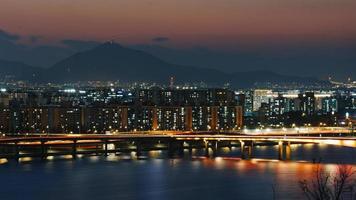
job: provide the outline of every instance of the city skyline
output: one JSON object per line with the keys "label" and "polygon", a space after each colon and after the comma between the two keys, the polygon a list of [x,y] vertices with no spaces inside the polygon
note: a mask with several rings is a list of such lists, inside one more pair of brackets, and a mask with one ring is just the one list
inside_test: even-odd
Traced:
{"label": "city skyline", "polygon": [[356,199],[356,25],[356,0],[0,0],[0,199],[13,200],[61,200],[102,199],[145,200],[149,199],[166,200],[265,199],[308,200],[333,199]]}

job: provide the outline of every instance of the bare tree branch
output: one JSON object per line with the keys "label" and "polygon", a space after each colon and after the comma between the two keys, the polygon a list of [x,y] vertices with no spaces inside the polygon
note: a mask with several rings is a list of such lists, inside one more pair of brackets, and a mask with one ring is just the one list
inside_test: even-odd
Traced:
{"label": "bare tree branch", "polygon": [[356,183],[354,177],[356,171],[353,170],[353,168],[345,165],[339,165],[335,174],[333,175],[325,171],[325,169],[319,164],[317,164],[313,173],[313,176],[311,180],[303,180],[299,181],[299,185],[305,196],[308,200],[342,200],[348,191],[350,194],[352,200],[356,197],[355,184]]}

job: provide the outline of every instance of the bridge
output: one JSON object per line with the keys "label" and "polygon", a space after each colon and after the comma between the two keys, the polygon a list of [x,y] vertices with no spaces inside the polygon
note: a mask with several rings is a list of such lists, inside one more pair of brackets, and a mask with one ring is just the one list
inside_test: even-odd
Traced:
{"label": "bridge", "polygon": [[278,145],[278,159],[283,160],[287,160],[291,159],[291,144],[309,143],[333,145],[351,147],[356,147],[356,139],[351,131],[344,129],[335,129],[333,130],[319,132],[315,131],[311,132],[298,131],[294,132],[286,132],[266,131],[266,133],[254,134],[238,134],[230,132],[217,132],[213,133],[195,132],[184,132],[186,133],[173,132],[156,134],[152,133],[126,133],[107,135],[82,135],[78,134],[58,135],[37,135],[4,137],[0,137],[0,158],[11,159],[18,160],[23,157],[38,157],[45,159],[50,156],[70,155],[75,158],[79,155],[100,155],[107,156],[110,154],[115,154],[129,152],[135,152],[137,158],[141,158],[144,151],[159,150],[166,151],[169,158],[184,155],[184,150],[188,150],[190,156],[193,154],[193,149],[199,149],[204,150],[204,156],[209,157],[213,157],[218,156],[221,149],[226,148],[238,147],[240,150],[240,157],[243,159],[248,159],[253,157],[253,150],[256,145]]}
{"label": "bridge", "polygon": [[292,128],[275,128],[273,129],[269,128],[261,129],[257,128],[255,129],[225,130],[221,130],[199,131],[145,131],[123,132],[116,132],[108,133],[113,135],[118,134],[154,134],[152,135],[159,134],[177,134],[175,135],[184,134],[214,134],[212,135],[219,134],[233,134],[238,135],[236,134],[253,135],[318,135],[322,134],[322,135],[326,134],[331,135],[348,134],[354,132],[353,127],[294,127]]}

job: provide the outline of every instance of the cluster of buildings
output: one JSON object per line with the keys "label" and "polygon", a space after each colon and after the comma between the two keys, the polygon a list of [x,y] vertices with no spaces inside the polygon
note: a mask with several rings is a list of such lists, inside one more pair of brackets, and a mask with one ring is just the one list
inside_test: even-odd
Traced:
{"label": "cluster of buildings", "polygon": [[7,133],[103,133],[117,131],[138,131],[161,130],[197,131],[218,130],[232,130],[242,127],[243,113],[242,106],[237,105],[234,92],[226,89],[164,89],[158,88],[129,90],[109,88],[101,88],[81,90],[74,89],[29,91],[9,91],[3,90],[0,94],[0,133]]}
{"label": "cluster of buildings", "polygon": [[202,131],[235,130],[243,128],[310,126],[348,126],[356,117],[356,91],[347,89],[309,91],[257,89],[241,91],[236,91],[224,88],[182,87],[161,87],[155,86],[130,88],[116,87],[112,85],[103,85],[99,87],[83,86],[75,89],[65,86],[60,87],[16,88],[8,89],[0,88],[0,133],[6,134],[41,133],[95,133],[100,134],[110,132],[133,131],[169,130],[182,131]]}
{"label": "cluster of buildings", "polygon": [[351,90],[313,91],[302,91],[296,90],[278,91],[259,89],[236,93],[237,99],[244,108],[245,122],[245,126],[267,126],[271,127],[296,126],[303,126],[307,125],[312,126],[317,126],[321,125],[328,126],[332,126],[347,125],[356,114],[356,93]]}

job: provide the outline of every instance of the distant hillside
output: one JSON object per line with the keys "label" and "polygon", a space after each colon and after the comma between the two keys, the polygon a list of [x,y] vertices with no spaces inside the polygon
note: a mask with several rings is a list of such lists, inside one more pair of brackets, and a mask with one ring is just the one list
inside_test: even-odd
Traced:
{"label": "distant hillside", "polygon": [[149,54],[142,51],[127,48],[115,43],[105,43],[93,49],[78,53],[68,58],[61,61],[53,66],[49,71],[53,76],[52,78],[59,81],[68,81],[103,80],[117,80],[117,79],[125,81],[149,81],[161,83],[168,83],[169,77],[173,76],[180,82],[205,81],[211,83],[223,83],[229,79],[227,79],[228,75],[216,70],[210,70],[192,67],[180,66],[168,63]]}
{"label": "distant hillside", "polygon": [[191,66],[182,66],[176,65],[166,62],[143,51],[123,47],[115,43],[104,43],[96,48],[76,54],[68,58],[63,60],[52,67],[49,72],[54,75],[51,79],[60,81],[109,80],[138,81],[148,81],[160,83],[167,83],[170,76],[174,76],[178,83],[193,82],[198,82],[203,81],[212,84],[223,84],[228,82],[237,87],[247,87],[252,85],[257,81],[262,82],[266,81],[271,82],[296,82],[309,84],[319,81],[313,78],[304,78],[280,75],[269,71],[259,71],[243,72],[228,74],[217,70],[193,67]]}
{"label": "distant hillside", "polygon": [[19,62],[11,61],[0,60],[0,78],[8,77],[12,77],[13,79],[20,80],[37,81],[41,80],[42,75],[44,71],[43,69],[24,64]]}
{"label": "distant hillside", "polygon": [[321,81],[314,77],[305,77],[291,76],[278,74],[270,71],[266,71],[260,70],[259,71],[255,71],[239,72],[233,74],[233,76],[237,78],[236,79],[230,82],[243,87],[250,87],[256,83],[265,83],[267,82],[277,84],[289,84],[293,83],[302,84],[306,86],[310,85],[321,84],[325,85],[328,84],[326,81]]}
{"label": "distant hillside", "polygon": [[30,66],[20,63],[4,61],[0,62],[1,69],[0,76],[11,75],[18,79],[42,82],[70,82],[98,80],[143,81],[163,84],[167,84],[170,76],[175,77],[176,83],[180,83],[205,82],[211,85],[221,85],[225,83],[229,83],[234,87],[250,87],[256,82],[268,82],[277,83],[281,82],[285,83],[292,82],[310,84],[321,82],[314,78],[303,78],[291,76],[286,76],[267,71],[256,71],[233,73],[229,74],[216,70],[171,64],[143,51],[127,48],[115,43],[107,42],[92,49],[75,54],[59,62],[46,70]]}

